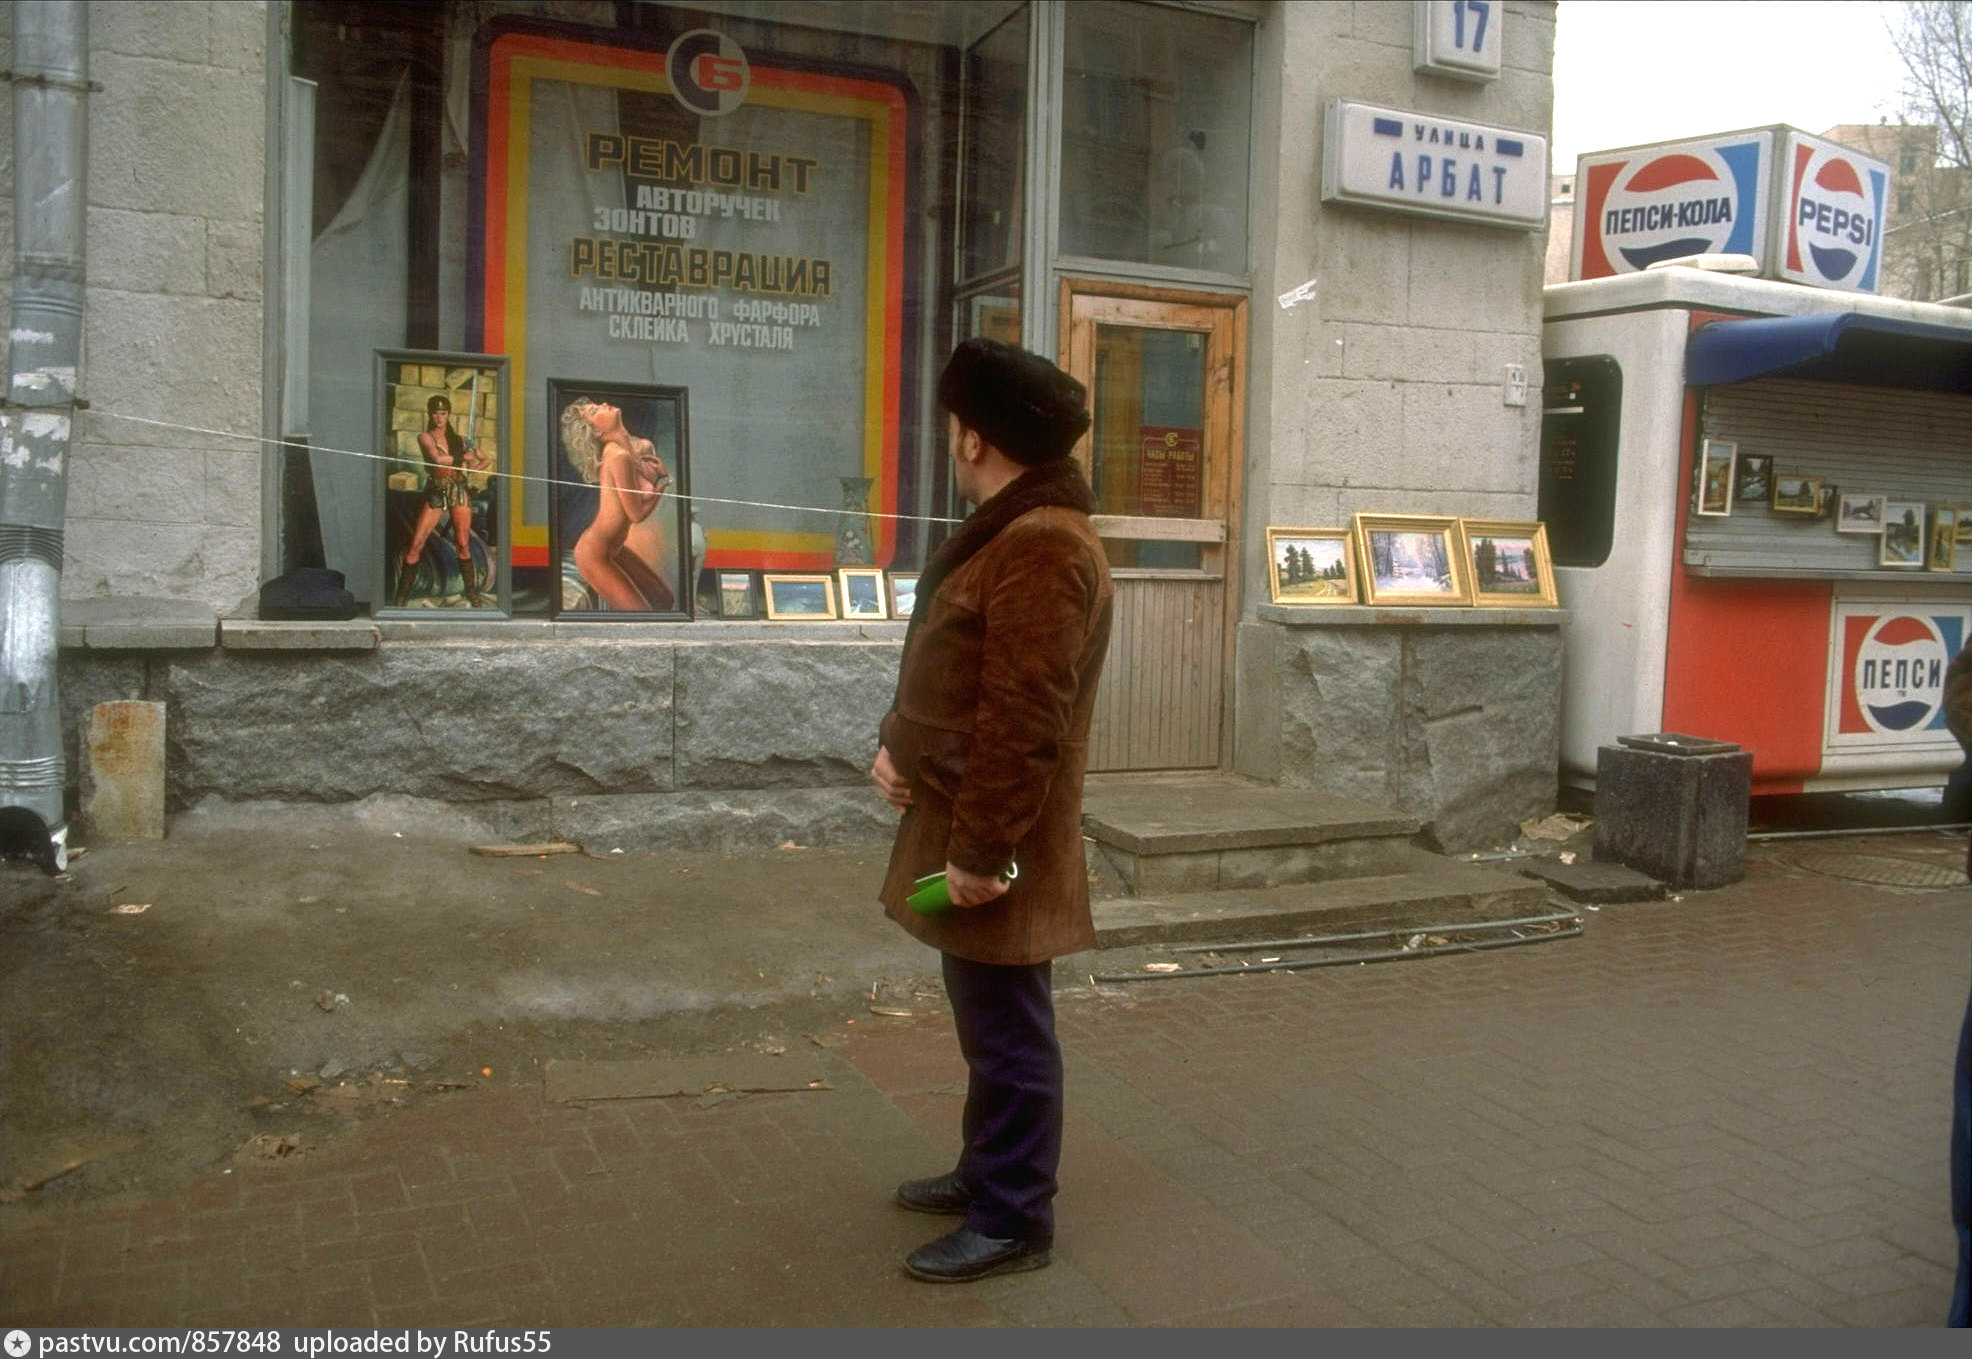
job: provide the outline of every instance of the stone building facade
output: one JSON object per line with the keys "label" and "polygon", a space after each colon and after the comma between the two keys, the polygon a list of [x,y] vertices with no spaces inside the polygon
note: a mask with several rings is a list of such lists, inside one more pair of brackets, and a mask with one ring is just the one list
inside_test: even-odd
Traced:
{"label": "stone building facade", "polygon": [[[1141,306],[1199,307],[1218,321],[1156,323],[1226,347],[1197,371],[1220,425],[1133,406],[1129,436],[1215,439],[1229,490],[1158,502],[1149,472],[1113,517],[1140,538],[1116,563],[1174,589],[1208,588],[1217,648],[1199,672],[1223,689],[1198,721],[1208,753],[1172,765],[1345,791],[1420,814],[1447,847],[1478,847],[1553,805],[1561,655],[1552,611],[1291,606],[1270,600],[1268,527],[1349,525],[1354,514],[1534,518],[1545,222],[1511,228],[1342,201],[1325,192],[1325,126],[1337,99],[1392,109],[1420,139],[1456,122],[1544,145],[1552,117],[1553,3],[1495,6],[1505,61],[1482,81],[1418,70],[1417,6],[1371,3],[845,5],[529,3],[399,7],[223,0],[88,5],[92,78],[86,331],[62,581],[65,731],[96,701],[147,697],[168,705],[169,801],[429,799],[468,805],[505,833],[642,846],[738,847],[883,838],[888,822],[864,778],[905,628],[901,621],[794,622],[722,618],[701,599],[693,621],[566,619],[541,509],[517,488],[504,538],[525,582],[499,616],[390,617],[376,545],[336,527],[371,511],[323,469],[368,427],[368,350],[542,352],[515,380],[513,437],[543,459],[545,380],[561,379],[539,334],[495,345],[489,258],[504,41],[518,62],[592,61],[568,79],[569,128],[598,128],[594,90],[647,91],[680,32],[707,32],[715,97],[724,35],[751,65],[755,105],[778,87],[882,103],[856,137],[907,131],[888,166],[905,191],[887,247],[872,234],[812,239],[901,283],[903,306],[842,322],[837,354],[870,354],[861,444],[897,534],[883,537],[879,569],[912,571],[959,506],[945,480],[930,380],[957,335],[1001,331],[1069,361],[1087,298],[1098,351]],[[720,431],[786,395],[764,368],[737,368],[742,408],[726,409],[720,378],[692,379],[693,516],[706,520],[704,562],[761,575],[813,548],[807,527],[749,558],[781,525],[719,518],[723,501],[775,502],[776,469],[737,467],[746,443]],[[367,610],[347,622],[274,622],[255,616],[260,585],[316,559],[343,572]],[[357,207],[408,239],[411,282],[323,254]],[[308,427],[294,423],[331,342],[376,288],[409,299],[361,340],[343,387],[315,386]],[[683,126],[667,99],[617,93],[618,135]],[[577,308],[571,256],[541,247],[525,284]],[[592,183],[596,164],[544,165],[537,140],[532,204]],[[1138,178],[1085,191],[1077,166],[1108,166],[1142,123]],[[1118,705],[1117,725],[1158,722],[1164,702],[1147,687]],[[360,82],[365,23],[412,23],[392,32]],[[1200,34],[1209,89],[1169,60]],[[305,129],[295,76],[310,69],[321,122]],[[651,342],[634,351],[650,383],[676,354]],[[689,322],[693,364],[711,364],[711,333]],[[1026,148],[1010,167],[978,160],[993,143]],[[1134,339],[1136,362],[1192,361]]]}

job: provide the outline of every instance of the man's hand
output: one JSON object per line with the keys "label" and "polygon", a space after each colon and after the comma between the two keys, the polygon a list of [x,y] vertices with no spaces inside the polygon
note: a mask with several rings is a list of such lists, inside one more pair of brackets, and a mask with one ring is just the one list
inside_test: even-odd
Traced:
{"label": "man's hand", "polygon": [[1001,877],[976,875],[960,868],[948,861],[945,872],[951,901],[956,907],[969,908],[988,903],[1009,891],[1009,881]]}
{"label": "man's hand", "polygon": [[895,767],[886,747],[880,746],[871,769],[871,777],[886,802],[899,811],[907,810],[913,804],[908,782]]}

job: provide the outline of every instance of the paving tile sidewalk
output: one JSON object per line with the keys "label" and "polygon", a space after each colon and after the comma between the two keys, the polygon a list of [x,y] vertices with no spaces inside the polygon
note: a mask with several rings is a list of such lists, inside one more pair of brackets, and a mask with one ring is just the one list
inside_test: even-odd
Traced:
{"label": "paving tile sidewalk", "polygon": [[898,1258],[940,1224],[889,1205],[896,1180],[945,1168],[955,1144],[963,1070],[943,1014],[867,1018],[823,1036],[830,1090],[712,1100],[670,1099],[550,1106],[535,1086],[486,1086],[371,1120],[322,1152],[205,1174],[164,1195],[8,1207],[0,1218],[0,1317],[9,1325],[1186,1325],[1849,1325],[1938,1325],[1949,1295],[1954,1244],[1946,1207],[1949,1064],[1972,964],[1972,892],[1877,889],[1797,871],[1781,856],[1759,862],[1745,884],[1676,901],[1602,908],[1576,940],[1450,959],[1062,991],[1071,1108],[1054,1268],[963,1287],[917,1285],[900,1275]]}

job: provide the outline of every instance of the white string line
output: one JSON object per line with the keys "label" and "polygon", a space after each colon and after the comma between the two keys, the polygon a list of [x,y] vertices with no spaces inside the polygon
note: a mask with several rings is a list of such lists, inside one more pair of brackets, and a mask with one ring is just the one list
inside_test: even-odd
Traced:
{"label": "white string line", "polygon": [[[93,416],[220,438],[301,449],[311,453],[323,453],[372,461],[403,463],[403,459],[393,455],[299,443],[289,440],[206,428],[127,415],[91,406],[86,413]],[[828,508],[674,493],[667,488],[663,493],[681,501],[875,519],[953,524],[963,520],[937,516],[884,513],[879,511]],[[556,486],[596,489],[594,483],[472,467],[461,469],[469,474]]]}

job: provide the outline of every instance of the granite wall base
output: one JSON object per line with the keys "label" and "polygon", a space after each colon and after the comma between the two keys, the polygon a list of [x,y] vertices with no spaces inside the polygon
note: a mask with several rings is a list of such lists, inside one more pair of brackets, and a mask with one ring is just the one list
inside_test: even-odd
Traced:
{"label": "granite wall base", "polygon": [[1481,851],[1513,840],[1521,821],[1553,811],[1558,790],[1562,645],[1558,617],[1550,624],[1491,624],[1482,619],[1444,626],[1420,621],[1302,624],[1263,620],[1241,625],[1238,642],[1237,772],[1284,786],[1314,788],[1403,810],[1425,822],[1421,837],[1431,847],[1450,853]]}

